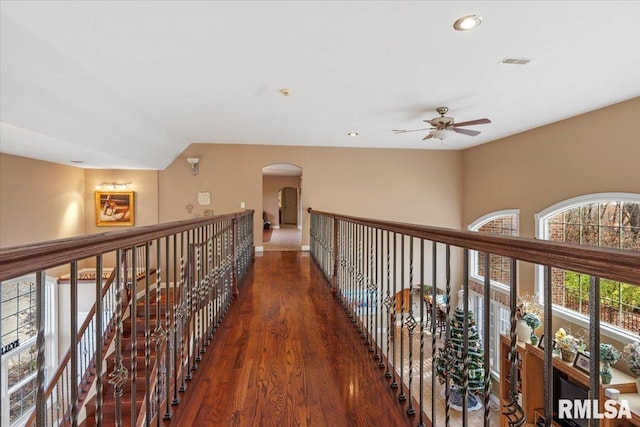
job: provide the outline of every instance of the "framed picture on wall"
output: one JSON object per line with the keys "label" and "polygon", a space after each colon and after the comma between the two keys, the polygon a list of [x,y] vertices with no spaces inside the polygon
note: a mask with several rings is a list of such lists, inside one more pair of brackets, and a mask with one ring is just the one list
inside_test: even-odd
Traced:
{"label": "framed picture on wall", "polygon": [[134,226],[134,191],[96,191],[95,196],[96,222],[96,226]]}

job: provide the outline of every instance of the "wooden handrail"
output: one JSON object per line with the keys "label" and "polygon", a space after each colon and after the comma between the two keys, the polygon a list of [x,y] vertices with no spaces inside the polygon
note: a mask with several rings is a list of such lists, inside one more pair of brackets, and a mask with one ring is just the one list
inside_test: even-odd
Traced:
{"label": "wooden handrail", "polygon": [[588,274],[636,285],[640,285],[640,252],[558,242],[521,237],[513,237],[419,225],[350,216],[314,210],[310,207],[307,212],[366,226],[383,229],[454,246],[510,257],[519,260]]}
{"label": "wooden handrail", "polygon": [[241,212],[147,226],[137,227],[132,229],[111,231],[107,232],[56,240],[42,243],[17,246],[0,249],[0,281],[6,280],[36,271],[40,271],[74,261],[84,259],[115,250],[133,246],[169,235],[187,231],[197,226],[202,226],[215,223],[227,219],[238,218],[254,214],[252,209]]}

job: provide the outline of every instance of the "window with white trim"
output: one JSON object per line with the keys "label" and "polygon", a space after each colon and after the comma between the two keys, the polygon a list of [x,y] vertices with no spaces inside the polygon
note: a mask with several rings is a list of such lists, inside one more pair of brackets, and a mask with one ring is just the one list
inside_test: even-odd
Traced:
{"label": "window with white trim", "polygon": [[[472,223],[468,228],[471,232],[472,231],[508,236],[518,236],[519,210],[502,210],[485,215]],[[489,254],[489,276],[493,285],[505,288],[508,290],[510,281],[510,259],[499,255]],[[485,273],[485,253],[474,251],[470,251],[470,268],[471,276],[480,282],[484,281]]]}
{"label": "window with white trim", "polygon": [[[491,370],[494,376],[499,376],[500,372],[499,336],[508,332],[510,325],[510,311],[508,307],[493,298],[490,302],[489,337],[489,343],[483,343],[485,350],[485,354],[489,354]],[[483,216],[469,225],[468,229],[472,231],[509,236],[519,236],[519,210],[514,209],[493,212]],[[489,253],[489,274],[492,289],[496,291],[507,300],[510,292],[511,270],[511,259]],[[469,269],[471,277],[480,283],[484,282],[485,272],[485,253],[470,250]],[[477,292],[470,292],[470,307],[476,314],[479,336],[484,339],[483,330],[484,326],[483,317],[483,295],[479,293],[481,288],[476,287]]]}
{"label": "window with white trim", "polygon": [[[630,250],[640,250],[640,194],[624,193],[608,193],[583,196],[559,203],[536,215],[537,223],[536,233],[538,238],[555,241]],[[625,333],[637,334],[640,329],[640,287],[608,279],[600,279],[601,307],[600,317],[602,322]],[[589,315],[589,299],[590,277],[580,273],[553,268],[551,273],[552,281],[552,300],[555,308],[567,311],[584,319]],[[542,274],[538,274],[538,288],[541,295],[543,290]]]}
{"label": "window with white trim", "polygon": [[[0,407],[0,424],[10,426],[23,424],[35,405],[37,367],[36,362],[38,349],[36,345],[37,331],[35,322],[36,318],[36,277],[32,275],[1,282],[0,327],[0,344],[2,351],[0,370],[0,394],[2,403]],[[45,301],[45,366],[47,377],[51,374],[55,358],[52,335],[55,330],[55,315],[54,306],[56,287],[56,279],[46,278],[44,295]]]}
{"label": "window with white trim", "polygon": [[473,291],[469,291],[470,299],[469,307],[474,313],[476,320],[476,324],[481,341],[485,350],[485,354],[489,354],[490,368],[494,376],[499,376],[500,364],[500,354],[499,335],[508,333],[510,326],[510,311],[508,307],[496,301],[492,300],[490,302],[489,336],[490,336],[488,345],[484,344],[483,300],[483,296]]}

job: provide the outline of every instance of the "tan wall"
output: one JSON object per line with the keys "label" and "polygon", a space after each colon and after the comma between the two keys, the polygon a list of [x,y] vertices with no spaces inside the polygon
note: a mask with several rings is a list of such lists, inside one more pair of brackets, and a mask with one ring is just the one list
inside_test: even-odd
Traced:
{"label": "tan wall", "polygon": [[299,190],[301,186],[301,178],[298,176],[263,176],[263,209],[267,214],[272,226],[280,226],[279,215],[279,207],[278,203],[279,193],[282,188],[287,187],[295,188]]}
{"label": "tan wall", "polygon": [[[558,202],[581,195],[604,192],[640,192],[640,143],[632,127],[640,116],[640,97],[629,101],[466,150],[463,154],[464,184],[463,221],[465,226],[484,214],[503,209],[520,208],[520,236],[535,237],[534,214]],[[530,293],[533,289],[533,268],[529,265],[523,265],[520,272],[521,286]]]}
{"label": "tan wall", "polygon": [[6,247],[81,235],[85,233],[84,219],[85,215],[84,192],[84,169],[0,153],[0,247]]}
{"label": "tan wall", "polygon": [[[303,244],[308,244],[308,207],[354,215],[431,225],[459,228],[461,207],[461,153],[445,151],[270,146],[207,144],[193,144],[165,170],[160,172],[160,222],[186,219],[202,213],[202,208],[197,205],[197,192],[210,190],[215,214],[239,211],[241,202],[259,214],[256,223],[256,239],[260,238],[262,203],[262,167],[276,163],[290,163],[302,168],[303,240]],[[201,157],[198,176],[193,176],[185,157]],[[192,214],[187,214],[186,204],[196,206]]]}

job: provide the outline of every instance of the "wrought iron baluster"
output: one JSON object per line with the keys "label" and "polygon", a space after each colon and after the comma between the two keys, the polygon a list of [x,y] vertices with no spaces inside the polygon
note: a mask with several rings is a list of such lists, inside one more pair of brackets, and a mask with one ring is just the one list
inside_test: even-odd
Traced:
{"label": "wrought iron baluster", "polygon": [[[137,298],[137,283],[138,261],[138,253],[137,248],[135,245],[130,249],[131,255],[131,282],[130,287],[131,291],[130,306],[131,332],[131,425],[134,426],[137,422],[136,398],[137,384]],[[128,271],[125,270],[125,280],[128,280]],[[145,275],[149,275],[149,271],[145,271]]]}
{"label": "wrought iron baluster", "polygon": [[[483,389],[484,397],[484,426],[489,427],[490,423],[490,388],[491,384],[490,361],[490,350],[488,350],[490,341],[490,326],[491,292],[489,268],[488,269],[485,263],[485,273],[483,293],[483,331],[484,355],[484,385]],[[485,259],[488,263],[490,257],[485,253]]]}
{"label": "wrought iron baluster", "polygon": [[103,259],[102,255],[96,256],[96,278],[95,282],[96,308],[96,350],[95,354],[96,366],[96,395],[95,402],[96,406],[95,417],[95,426],[102,427],[103,412],[102,414],[103,398],[102,369],[104,335],[103,314],[104,307],[102,293]]}
{"label": "wrought iron baluster", "polygon": [[[589,305],[590,311],[590,328],[589,332],[590,342],[590,377],[589,386],[590,384],[589,398],[593,401],[598,401],[600,398],[600,377],[599,373],[600,367],[600,277],[590,276],[590,301]],[[593,427],[600,427],[600,422],[597,416],[590,424]]]}
{"label": "wrought iron baluster", "polygon": [[[384,322],[386,326],[386,350],[385,354],[386,358],[386,363],[385,378],[391,378],[391,373],[389,369],[390,359],[390,353],[391,327],[391,311],[390,309],[392,301],[390,296],[391,278],[391,268],[390,261],[391,263],[390,240],[390,232],[386,229],[386,295],[384,302],[386,309]],[[383,362],[380,367],[385,369],[385,365]]]}
{"label": "wrought iron baluster", "polygon": [[374,350],[375,333],[374,324],[374,309],[373,307],[376,296],[376,292],[374,264],[374,229],[371,227],[367,227],[367,234],[369,253],[368,280],[367,279],[368,289],[368,300],[367,309],[368,327],[367,344],[369,347],[369,352],[373,354]]}
{"label": "wrought iron baluster", "polygon": [[396,380],[396,364],[397,366],[396,349],[397,345],[395,340],[397,307],[397,262],[398,248],[397,235],[394,231],[392,234],[393,238],[393,255],[392,278],[393,288],[391,301],[392,313],[390,320],[390,336],[393,341],[393,345],[391,349],[392,353],[392,357],[388,359],[388,364],[392,365],[391,368],[392,376],[392,380],[390,387],[394,389],[398,388],[398,384]]}
{"label": "wrought iron baluster", "polygon": [[[149,427],[152,418],[151,407],[151,342],[150,309],[151,311],[150,303],[151,293],[150,295],[151,281],[149,273],[151,269],[150,266],[150,242],[145,242],[145,253],[144,257],[145,263],[145,286],[144,309],[145,349],[145,425]],[[159,273],[156,269],[156,275]]]}
{"label": "wrought iron baluster", "polygon": [[405,235],[401,233],[400,240],[401,250],[400,261],[400,284],[399,288],[400,298],[400,357],[399,361],[400,369],[400,379],[399,384],[400,388],[400,392],[397,399],[402,402],[406,400],[406,396],[404,393],[404,366],[404,327],[405,295]]}
{"label": "wrought iron baluster", "polygon": [[190,230],[188,234],[188,240],[187,244],[188,250],[188,269],[187,280],[185,285],[186,289],[186,296],[187,310],[185,320],[186,327],[185,334],[185,345],[187,357],[186,362],[186,372],[185,381],[192,381],[191,368],[191,358],[193,346],[192,331],[191,327],[193,314],[192,291],[192,286],[195,279],[194,267],[195,259],[194,247],[195,243],[195,238],[193,230]]}
{"label": "wrought iron baluster", "polygon": [[463,251],[463,281],[462,285],[463,293],[463,310],[464,314],[463,321],[463,386],[462,420],[463,427],[468,427],[468,406],[469,384],[469,314],[469,284],[468,279],[469,253],[467,247]]}
{"label": "wrought iron baluster", "polygon": [[[173,341],[169,338],[174,336],[171,330],[170,313],[170,271],[171,261],[170,257],[171,253],[170,248],[170,235],[165,238],[165,302],[164,306],[165,310],[165,337],[167,345],[165,347],[164,361],[165,367],[163,374],[164,378],[163,383],[165,387],[164,393],[167,397],[165,411],[163,418],[165,420],[171,419],[172,415],[170,407],[170,402],[169,395],[171,371],[173,365],[171,363],[171,357]],[[175,269],[174,271],[174,285],[175,283]]]}
{"label": "wrought iron baluster", "polygon": [[[522,426],[526,421],[526,416],[522,407],[518,402],[517,382],[518,374],[518,365],[516,328],[517,296],[517,265],[515,259],[511,259],[510,269],[510,351],[508,356],[510,359],[510,370],[509,375],[512,380],[510,385],[509,396],[509,402],[503,406],[503,410],[502,414],[505,416],[510,427]],[[545,367],[543,374],[545,383],[552,388],[552,384],[549,385],[549,380],[548,373]],[[549,396],[545,401],[545,412],[549,401],[553,406],[552,396]],[[550,413],[546,413],[547,427],[550,427],[551,423]],[[485,260],[485,275],[488,274],[487,266],[488,260]],[[551,329],[551,322],[547,322],[548,324],[547,328]],[[547,362],[547,354],[545,351],[545,366]],[[552,362],[549,358],[548,363]],[[552,317],[544,317],[550,319]]]}
{"label": "wrought iron baluster", "polygon": [[[431,324],[432,344],[431,359],[432,371],[431,384],[432,390],[436,390],[437,373],[436,358],[437,351],[436,342],[436,335],[438,320],[438,310],[440,310],[437,304],[437,242],[433,241],[432,244],[432,275],[431,298]],[[432,393],[432,399],[431,404],[432,416],[435,420],[436,408],[436,393]],[[441,331],[443,326],[441,325]]]}
{"label": "wrought iron baluster", "polygon": [[365,301],[364,284],[365,284],[364,263],[365,259],[363,250],[364,246],[364,226],[360,224],[356,226],[356,233],[358,245],[357,260],[358,258],[358,268],[356,277],[357,291],[357,297],[356,304],[358,314],[356,328],[360,335],[360,338],[365,339],[366,337],[363,321],[364,321],[364,306],[363,302]]}
{"label": "wrought iron baluster", "polygon": [[181,392],[185,392],[187,388],[186,381],[185,366],[189,366],[185,362],[187,356],[185,350],[185,331],[188,312],[186,291],[188,276],[188,256],[185,252],[185,243],[187,244],[187,254],[188,252],[188,241],[185,242],[185,232],[182,232],[180,236],[180,251],[181,255],[180,262],[180,268],[181,272],[180,281],[180,302],[177,306],[177,316],[179,320],[180,366],[180,370],[181,384],[179,390]]}
{"label": "wrought iron baluster", "polygon": [[[553,404],[553,389],[554,387],[552,377],[552,363],[551,352],[545,352],[543,368],[543,380],[547,387],[547,393],[545,396],[545,423],[547,427],[551,427]],[[552,319],[552,286],[551,267],[545,266],[543,283],[544,289],[544,319]],[[513,330],[512,331],[512,361],[511,359],[512,378],[517,378],[517,366],[515,366],[516,345],[515,328],[515,305],[518,299],[514,298],[513,301],[514,305],[512,313]],[[545,323],[545,329],[548,333],[551,338],[552,324],[550,320]],[[513,398],[517,400],[517,391],[512,383],[513,394]],[[523,412],[522,417],[523,421],[527,421]],[[517,288],[512,285],[512,290]],[[515,275],[513,281],[515,284]]]}
{"label": "wrought iron baluster", "polygon": [[382,328],[381,324],[382,306],[382,292],[381,288],[383,283],[382,276],[382,254],[381,241],[379,238],[381,231],[376,228],[373,229],[374,237],[375,258],[374,265],[374,276],[375,280],[373,292],[374,292],[375,304],[374,317],[375,315],[373,332],[374,338],[374,360],[381,361],[380,351],[382,340]]}
{"label": "wrought iron baluster", "polygon": [[37,331],[37,336],[36,340],[37,352],[36,367],[37,365],[36,384],[37,388],[36,393],[36,403],[35,407],[36,413],[36,422],[37,426],[41,426],[45,425],[46,402],[45,391],[45,337],[46,307],[44,290],[45,288],[45,271],[38,271],[36,274],[36,298],[35,323]]}
{"label": "wrought iron baluster", "polygon": [[116,355],[114,369],[109,375],[110,383],[114,386],[115,408],[115,423],[116,427],[122,427],[122,415],[121,400],[123,392],[122,387],[126,381],[128,374],[127,369],[123,366],[122,347],[123,324],[122,321],[122,296],[124,281],[122,275],[122,250],[116,250],[116,305],[115,310],[116,324],[115,347]]}
{"label": "wrought iron baluster", "polygon": [[[449,321],[450,317],[450,300],[451,286],[450,249],[450,245],[446,244],[445,261],[445,272],[446,276],[445,293],[446,312],[445,321],[445,350],[448,349],[449,344],[451,341],[451,333]],[[445,383],[445,426],[450,427],[450,382],[448,379]],[[436,305],[436,301],[434,298],[434,306]]]}
{"label": "wrought iron baluster", "polygon": [[413,307],[413,292],[414,294],[413,283],[414,255],[414,238],[410,236],[409,241],[409,307],[408,316],[406,322],[408,332],[409,356],[408,389],[409,403],[406,413],[410,416],[415,416],[415,410],[413,406],[412,392],[413,370],[413,331],[417,325],[417,322],[414,316]]}
{"label": "wrought iron baluster", "polygon": [[78,423],[77,415],[78,405],[78,362],[79,344],[77,335],[78,331],[78,268],[77,262],[75,261],[70,264],[70,303],[71,307],[70,320],[70,326],[71,330],[70,339],[70,358],[71,356],[70,373],[71,378],[70,387],[70,419],[72,427],[77,427]]}

